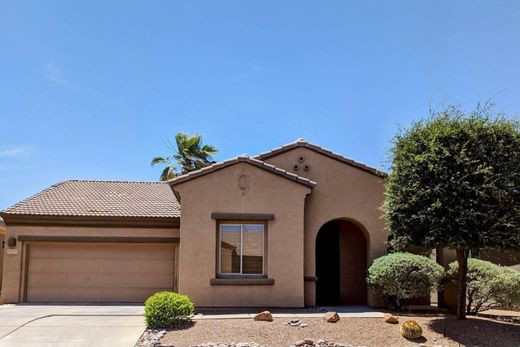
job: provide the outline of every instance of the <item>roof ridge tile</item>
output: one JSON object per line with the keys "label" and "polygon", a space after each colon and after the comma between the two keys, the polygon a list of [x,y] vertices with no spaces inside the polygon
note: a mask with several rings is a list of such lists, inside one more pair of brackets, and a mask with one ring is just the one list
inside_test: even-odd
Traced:
{"label": "roof ridge tile", "polygon": [[247,163],[280,176],[312,188],[318,184],[315,181],[305,178],[305,180],[297,180],[300,176],[265,162],[257,158],[239,156],[233,158],[221,161],[192,172],[179,176],[167,181],[172,186],[210,173],[241,162]]}
{"label": "roof ridge tile", "polygon": [[359,162],[323,147],[309,142],[302,139],[297,139],[296,141],[286,144],[280,146],[254,156],[253,158],[260,160],[268,159],[282,153],[295,148],[302,147],[310,149],[314,151],[322,154],[351,166],[367,172],[382,178],[386,178],[388,174],[385,172],[378,169]]}

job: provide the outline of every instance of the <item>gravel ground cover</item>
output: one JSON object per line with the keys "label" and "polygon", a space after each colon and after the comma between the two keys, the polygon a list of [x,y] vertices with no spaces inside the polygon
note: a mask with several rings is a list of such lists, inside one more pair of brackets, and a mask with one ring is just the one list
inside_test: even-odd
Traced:
{"label": "gravel ground cover", "polygon": [[520,347],[520,325],[481,318],[471,317],[464,321],[458,321],[452,317],[426,316],[399,316],[400,324],[408,319],[416,319],[423,327],[423,338],[415,341],[407,340],[399,335],[399,324],[387,324],[382,319],[372,318],[342,318],[338,323],[328,323],[321,319],[315,318],[302,319],[307,326],[303,327],[286,325],[287,319],[275,318],[273,322],[263,322],[250,319],[233,319],[203,320],[195,321],[193,325],[187,328],[167,331],[160,343],[166,345],[173,345],[177,347],[187,347],[205,344],[209,342],[223,342],[227,344],[243,342],[255,343],[267,347],[289,347],[299,340],[310,339],[316,341],[321,339],[334,341],[346,345],[371,347],[376,346],[467,346]]}

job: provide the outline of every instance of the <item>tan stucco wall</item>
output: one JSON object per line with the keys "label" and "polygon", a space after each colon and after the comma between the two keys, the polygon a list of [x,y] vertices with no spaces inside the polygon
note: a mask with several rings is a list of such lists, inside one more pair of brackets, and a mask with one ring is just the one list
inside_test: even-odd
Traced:
{"label": "tan stucco wall", "polygon": [[[182,207],[179,259],[179,291],[190,296],[197,306],[245,306],[302,307],[304,303],[304,242],[303,238],[305,197],[311,189],[246,163],[240,163],[175,186],[175,190],[180,194]],[[216,240],[217,234],[216,221],[211,218],[211,212],[246,213],[272,213],[276,217],[267,223],[267,276],[275,280],[273,285],[210,285],[210,279],[216,277]],[[238,185],[238,180],[241,175],[246,175],[248,189],[242,190]]]}
{"label": "tan stucco wall", "polygon": [[[512,266],[520,264],[520,251],[506,249],[490,248],[480,249],[480,259],[487,261],[503,266]],[[448,268],[449,264],[457,260],[456,251],[457,250],[446,248],[442,250],[442,265]]]}
{"label": "tan stucco wall", "polygon": [[[2,279],[3,265],[4,247],[2,247],[4,239],[4,234],[1,234],[0,232],[0,290],[1,290],[2,284]],[[1,296],[1,291],[0,292],[0,298]],[[7,247],[7,245],[4,246]]]}
{"label": "tan stucco wall", "polygon": [[[58,226],[7,226],[7,231],[5,236],[6,240],[10,237],[16,237],[20,235],[57,236],[84,236],[139,237],[178,237],[180,233],[179,229],[157,228],[125,228],[91,227]],[[0,303],[18,303],[23,294],[23,281],[25,262],[25,242],[18,241],[13,249],[6,246],[3,258],[3,276]]]}
{"label": "tan stucco wall", "polygon": [[[269,163],[313,180],[318,183],[307,199],[305,209],[305,276],[315,276],[315,251],[316,237],[320,227],[330,220],[342,218],[353,221],[365,231],[368,243],[367,261],[368,267],[374,259],[385,254],[386,250],[387,233],[384,228],[384,223],[379,209],[383,202],[384,196],[384,179],[350,166],[306,148],[299,147],[266,160]],[[315,305],[315,282],[305,282],[305,305],[311,306]],[[373,296],[368,295],[369,304],[375,304]],[[309,171],[304,171],[304,165],[309,165]],[[298,172],[293,169],[294,165],[299,165]],[[304,158],[304,162],[299,162],[300,157]]]}

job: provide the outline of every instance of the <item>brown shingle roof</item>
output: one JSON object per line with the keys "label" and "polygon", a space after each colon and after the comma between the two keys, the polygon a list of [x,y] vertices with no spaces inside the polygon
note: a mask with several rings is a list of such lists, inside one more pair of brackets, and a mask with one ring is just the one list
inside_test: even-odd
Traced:
{"label": "brown shingle roof", "polygon": [[387,177],[386,173],[375,168],[366,165],[348,158],[317,145],[308,142],[303,139],[299,139],[293,142],[260,154],[254,157],[262,161],[273,157],[284,152],[300,147],[304,147],[346,164],[364,171],[383,178]]}
{"label": "brown shingle roof", "polygon": [[164,182],[138,182],[116,181],[69,180],[54,185],[35,195],[14,205],[3,211],[2,215],[65,216],[123,217],[143,217],[176,218],[180,217],[180,205],[175,197],[168,184]]}
{"label": "brown shingle roof", "polygon": [[252,158],[246,155],[242,155],[237,157],[220,162],[172,179],[167,182],[173,186],[186,181],[196,178],[238,163],[247,163],[287,179],[311,188],[315,187],[317,183],[307,178],[292,173],[268,163],[266,163],[260,160]]}

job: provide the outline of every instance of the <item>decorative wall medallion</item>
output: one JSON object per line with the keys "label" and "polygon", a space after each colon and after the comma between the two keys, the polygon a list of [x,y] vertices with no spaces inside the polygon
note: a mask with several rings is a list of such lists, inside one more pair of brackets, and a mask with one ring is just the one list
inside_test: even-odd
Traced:
{"label": "decorative wall medallion", "polygon": [[238,186],[240,189],[240,190],[244,191],[248,189],[249,189],[249,176],[243,173],[241,173],[238,178]]}

